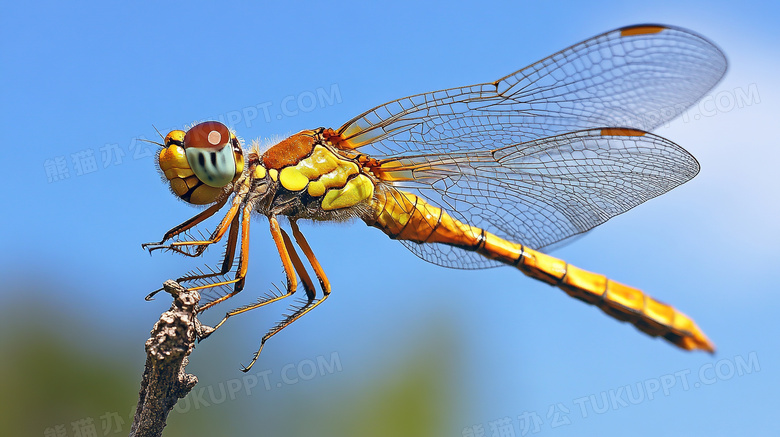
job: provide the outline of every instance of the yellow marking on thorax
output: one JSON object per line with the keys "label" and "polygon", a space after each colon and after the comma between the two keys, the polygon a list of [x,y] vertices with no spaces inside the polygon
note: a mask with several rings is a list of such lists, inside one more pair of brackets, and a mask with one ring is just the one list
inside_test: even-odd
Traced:
{"label": "yellow marking on thorax", "polygon": [[304,189],[309,182],[309,179],[295,167],[284,167],[279,174],[279,179],[283,187],[291,191],[299,191]]}
{"label": "yellow marking on thorax", "polygon": [[[317,145],[313,150],[310,156],[301,160],[294,166],[290,166],[283,169],[280,175],[282,185],[287,189],[291,191],[300,191],[304,189],[310,181],[316,180],[322,175],[333,171],[339,168],[339,160],[329,151],[324,147]],[[312,189],[309,190],[309,194],[316,197],[322,195],[327,188],[323,184],[319,184],[313,191],[319,194],[312,194]]]}
{"label": "yellow marking on thorax", "polygon": [[326,148],[320,145],[317,145],[310,156],[302,160],[294,167],[302,174],[310,180],[316,180],[319,176],[333,171],[337,169],[342,161]]}
{"label": "yellow marking on thorax", "polygon": [[273,169],[268,170],[268,172],[270,176],[273,181],[277,181],[278,179],[278,170],[271,168]]}
{"label": "yellow marking on thorax", "polygon": [[344,187],[340,189],[332,189],[325,194],[321,205],[323,210],[331,210],[353,206],[364,200],[373,197],[374,183],[366,176],[361,174],[356,177],[348,181]]}
{"label": "yellow marking on thorax", "polygon": [[[322,145],[316,145],[312,151],[311,155],[301,160],[296,165],[283,168],[278,175],[278,179],[284,188],[291,191],[302,191],[308,187],[307,191],[310,196],[315,197],[325,196],[322,201],[322,209],[329,210],[350,207],[372,196],[374,188],[372,181],[366,176],[359,174],[360,170],[359,166],[354,162],[342,159]],[[350,179],[354,175],[358,176]]]}
{"label": "yellow marking on thorax", "polygon": [[326,188],[323,182],[319,181],[314,181],[309,183],[308,190],[308,194],[313,197],[317,197],[321,196],[326,192]]}
{"label": "yellow marking on thorax", "polygon": [[359,168],[354,162],[348,161],[339,161],[339,166],[334,170],[321,175],[318,181],[322,183],[326,189],[344,187],[350,175],[359,174]]}
{"label": "yellow marking on thorax", "polygon": [[257,179],[263,179],[265,178],[267,173],[265,168],[261,165],[257,165],[254,170],[254,178]]}

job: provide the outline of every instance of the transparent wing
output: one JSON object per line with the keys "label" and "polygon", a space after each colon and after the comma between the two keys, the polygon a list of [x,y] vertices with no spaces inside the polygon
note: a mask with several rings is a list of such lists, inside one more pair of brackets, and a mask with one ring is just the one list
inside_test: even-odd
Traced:
{"label": "transparent wing", "polygon": [[[676,144],[659,136],[632,129],[605,128],[585,130],[535,140],[489,151],[477,151],[443,154],[427,154],[383,160],[378,175],[399,190],[414,192],[463,222],[489,231],[505,239],[523,244],[534,249],[543,249],[568,238],[583,233],[616,216],[693,178],[699,172],[699,165],[693,156]],[[481,268],[499,265],[476,254],[441,244],[420,244],[404,241],[405,245],[423,259],[443,266],[462,268]]]}
{"label": "transparent wing", "polygon": [[399,99],[367,111],[346,123],[337,132],[343,140],[339,146],[350,149],[365,147],[360,151],[376,157],[428,153],[456,152],[466,150],[486,150],[578,130],[608,126],[625,126],[649,131],[669,121],[696,102],[720,80],[726,71],[727,61],[720,49],[704,38],[687,30],[661,25],[642,25],[618,29],[586,40],[494,82],[432,92]]}

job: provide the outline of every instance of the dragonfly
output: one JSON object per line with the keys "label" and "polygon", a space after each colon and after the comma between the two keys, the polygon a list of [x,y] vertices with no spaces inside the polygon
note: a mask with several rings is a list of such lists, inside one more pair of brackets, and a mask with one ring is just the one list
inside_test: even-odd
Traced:
{"label": "dragonfly", "polygon": [[[173,194],[189,204],[208,205],[203,211],[165,233],[161,241],[143,245],[150,251],[167,250],[194,257],[226,238],[224,259],[218,270],[193,272],[177,280],[201,283],[190,290],[224,287],[229,291],[199,307],[200,313],[242,291],[248,271],[250,223],[253,212],[265,216],[286,276],[286,289],[230,312],[204,338],[233,316],[293,296],[300,282],[307,298],[263,336],[246,372],[255,364],[267,340],[324,302],[331,294],[330,281],[298,225],[298,220],[342,222],[356,218],[398,240],[424,261],[451,268],[478,269],[504,265],[514,267],[528,276],[558,288],[653,337],[660,337],[681,349],[714,352],[714,345],[690,317],[640,290],[574,266],[545,252],[693,178],[700,171],[697,160],[680,146],[649,131],[669,122],[704,97],[724,76],[728,64],[722,51],[705,37],[678,27],[644,24],[619,28],[580,42],[496,81],[408,96],[370,109],[337,128],[306,129],[262,150],[257,141],[245,150],[236,134],[220,122],[210,121],[166,134],[157,163]],[[189,231],[224,208],[228,210],[207,238],[191,238]],[[302,252],[317,280],[317,289],[298,251]],[[286,217],[293,238],[278,221]]]}

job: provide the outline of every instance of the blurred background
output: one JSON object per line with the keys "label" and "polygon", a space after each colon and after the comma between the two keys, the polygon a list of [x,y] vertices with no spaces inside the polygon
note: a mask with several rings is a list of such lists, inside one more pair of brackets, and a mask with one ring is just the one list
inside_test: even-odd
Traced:
{"label": "blurred background", "polygon": [[[10,194],[3,208],[0,260],[0,435],[60,436],[127,435],[144,364],[144,341],[169,300],[143,301],[148,292],[193,268],[218,262],[219,249],[196,260],[158,252],[152,257],[139,247],[198,212],[170,195],[154,167],[155,146],[137,140],[199,121],[218,118],[247,140],[283,135],[318,126],[336,127],[372,106],[415,93],[493,80],[596,34],[630,24],[656,22],[687,27],[715,41],[728,55],[731,69],[707,102],[657,132],[690,150],[703,167],[696,179],[611,221],[554,254],[573,264],[640,288],[691,315],[718,346],[717,355],[681,352],[509,268],[474,271],[449,270],[426,263],[378,231],[360,223],[301,225],[334,286],[330,300],[271,340],[250,374],[241,373],[265,333],[287,308],[285,302],[234,318],[195,350],[187,370],[200,378],[192,395],[181,401],[170,417],[166,435],[470,436],[559,435],[778,435],[775,388],[779,386],[777,254],[778,180],[775,126],[779,109],[777,7],[751,0],[738,2],[485,2],[471,6],[447,2],[342,3],[337,5],[233,2],[10,2],[0,17],[0,118],[7,155],[3,172]],[[263,218],[255,221],[247,287],[228,307],[250,302],[284,278]],[[206,323],[217,322],[227,307],[205,313]]]}

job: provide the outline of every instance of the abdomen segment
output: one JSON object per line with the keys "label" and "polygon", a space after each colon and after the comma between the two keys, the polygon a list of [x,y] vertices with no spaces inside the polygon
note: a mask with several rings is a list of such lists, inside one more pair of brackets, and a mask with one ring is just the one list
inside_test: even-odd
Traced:
{"label": "abdomen segment", "polygon": [[377,191],[370,205],[372,216],[365,219],[366,223],[380,229],[394,239],[408,240],[420,243],[441,243],[476,252],[483,256],[517,268],[526,275],[562,289],[571,296],[598,307],[614,318],[631,323],[640,330],[652,336],[660,336],[681,348],[688,350],[699,349],[714,353],[714,346],[690,318],[673,307],[656,300],[637,289],[609,279],[602,275],[583,270],[556,258],[503,239],[484,230],[462,223],[440,209],[429,204],[414,194],[393,190]]}

